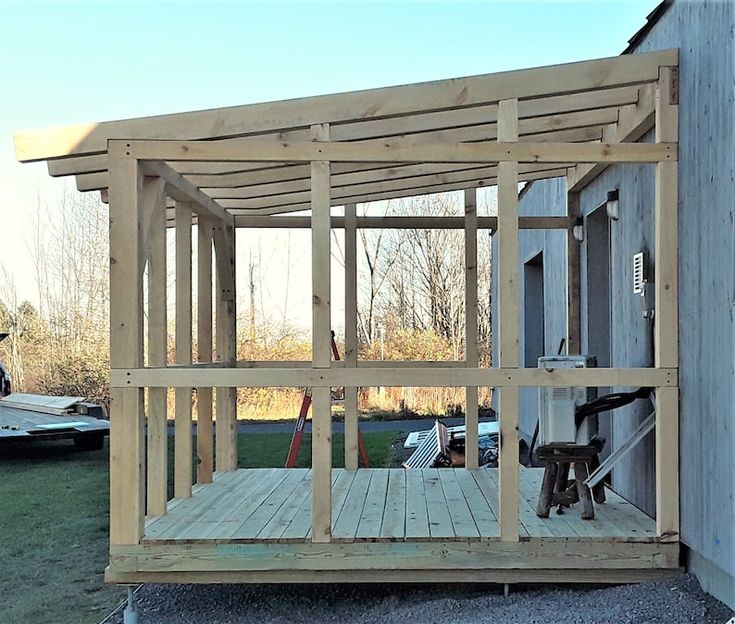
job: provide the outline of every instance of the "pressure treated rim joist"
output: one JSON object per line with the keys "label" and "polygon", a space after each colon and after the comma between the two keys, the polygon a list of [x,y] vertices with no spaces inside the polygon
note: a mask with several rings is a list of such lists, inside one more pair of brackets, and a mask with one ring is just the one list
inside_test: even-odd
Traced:
{"label": "pressure treated rim joist", "polygon": [[[449,580],[510,582],[543,580],[619,582],[672,573],[678,565],[677,87],[677,49],[555,66],[311,98],[18,133],[15,152],[20,161],[47,160],[50,175],[75,175],[80,189],[101,191],[110,201],[111,327],[110,564],[105,577],[112,582],[185,582]],[[518,237],[521,228],[565,231],[567,238],[567,353],[580,353],[579,248],[570,231],[579,215],[579,191],[611,163],[651,163],[656,170],[655,241],[656,336],[655,367],[539,370],[520,366]],[[647,386],[656,389],[656,519],[645,518],[647,541],[635,540],[636,526],[615,526],[610,536],[559,538],[563,518],[537,519],[521,491],[518,440],[520,387],[573,386]],[[367,362],[358,359],[356,237],[358,228],[426,228],[465,230],[466,359],[454,362]],[[394,477],[358,467],[357,388],[369,386],[463,386],[467,393],[467,440],[477,440],[477,387],[491,386],[499,390],[500,442],[498,476],[478,481],[478,453],[467,453],[467,472],[412,475],[397,470],[393,489],[379,485]],[[237,361],[236,228],[311,228],[313,354],[310,362]],[[312,470],[296,479],[287,471],[250,471],[237,486],[236,389],[242,387],[313,387]],[[348,507],[345,480],[368,496],[399,496],[407,515],[416,498],[400,487],[420,478],[426,516],[444,513],[437,521],[462,524],[489,509],[498,533],[489,541],[419,539],[408,544],[381,540],[374,508],[367,514],[359,542],[332,536],[334,520]],[[477,366],[477,232],[491,229],[498,243],[498,361],[492,369]],[[184,538],[157,542],[151,527],[191,521],[187,514],[273,531],[286,514],[298,524],[299,544],[258,541],[258,532],[245,545],[222,539],[192,545]],[[455,217],[357,216],[357,203],[460,190],[464,209]],[[329,351],[331,324],[330,238],[333,227],[345,232],[345,361],[332,363]],[[567,214],[554,217],[518,216],[518,183],[555,177],[567,179]],[[176,231],[176,364],[167,364],[166,232],[170,224]],[[345,471],[333,472],[330,387],[345,387]],[[166,388],[175,388],[174,500],[166,501]],[[498,185],[498,216],[478,214],[478,188]],[[192,470],[192,388],[196,388],[199,425],[196,477]],[[518,520],[524,515],[536,523],[540,538],[521,533]],[[192,225],[197,229],[197,290],[193,292]],[[434,509],[438,487],[459,506]],[[196,356],[193,351],[193,308],[198,318]],[[310,483],[311,488],[294,495],[297,480]],[[655,142],[636,142],[655,127]],[[447,484],[454,479],[467,509]],[[218,505],[202,504],[216,489]],[[332,206],[345,206],[344,216],[331,215]],[[310,210],[306,217],[281,215]]]}

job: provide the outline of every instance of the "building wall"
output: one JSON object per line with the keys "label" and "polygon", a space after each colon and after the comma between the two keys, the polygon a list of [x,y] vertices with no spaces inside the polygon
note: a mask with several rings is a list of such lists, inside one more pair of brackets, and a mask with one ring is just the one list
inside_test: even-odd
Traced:
{"label": "building wall", "polygon": [[[681,439],[681,536],[698,560],[708,564],[695,567],[699,574],[718,574],[720,581],[708,585],[732,589],[717,596],[735,607],[735,376],[735,43],[735,3],[704,0],[674,2],[640,43],[637,52],[676,47],[680,49],[679,231]],[[611,366],[620,367],[653,365],[652,324],[642,317],[641,298],[632,292],[632,255],[639,250],[653,255],[653,165],[618,165],[607,169],[581,193],[581,208],[586,216],[604,202],[607,190],[620,189],[620,220],[610,224],[612,305]],[[560,337],[564,335],[565,261],[564,233],[521,231],[521,263],[540,252],[544,253],[546,346],[548,354],[555,353]],[[649,514],[655,513],[654,445],[652,435],[614,470],[613,487]],[[564,210],[564,180],[536,182],[524,194],[519,207],[522,215],[562,214]],[[603,433],[618,445],[647,414],[642,401],[616,413],[609,424],[602,422]],[[521,429],[529,437],[537,418],[535,391],[526,391],[522,398]],[[581,278],[582,291],[583,349],[588,348],[590,335],[584,313],[592,305],[584,267]],[[582,244],[582,268],[587,264],[588,241]]]}

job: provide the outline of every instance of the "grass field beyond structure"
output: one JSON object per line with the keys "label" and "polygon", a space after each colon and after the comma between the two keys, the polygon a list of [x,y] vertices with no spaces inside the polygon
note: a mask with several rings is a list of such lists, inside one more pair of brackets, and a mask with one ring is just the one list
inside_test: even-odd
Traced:
{"label": "grass field beyond structure", "polygon": [[[108,557],[108,451],[78,452],[68,443],[58,443],[0,451],[3,479],[0,488],[0,526],[3,530],[3,538],[0,542],[0,624],[95,624],[114,608],[123,595],[120,588],[103,584],[103,573]],[[291,437],[286,433],[244,434],[238,437],[239,466],[251,468],[283,466]],[[392,432],[367,432],[364,437],[373,466],[386,466],[392,455],[391,446],[396,434]],[[310,466],[310,435],[304,435],[298,459],[298,467]],[[334,466],[342,466],[344,439],[343,434],[335,434],[333,445]],[[170,438],[170,467],[174,440]]]}

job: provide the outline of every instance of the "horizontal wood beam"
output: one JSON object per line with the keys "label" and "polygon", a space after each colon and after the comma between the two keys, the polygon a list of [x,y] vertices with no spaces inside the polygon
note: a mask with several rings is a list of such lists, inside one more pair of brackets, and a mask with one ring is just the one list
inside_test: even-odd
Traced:
{"label": "horizontal wood beam", "polygon": [[[472,186],[476,182],[483,187],[492,184],[497,178],[497,166],[467,168],[446,173],[426,174],[413,177],[404,177],[383,179],[379,178],[359,183],[344,183],[336,185],[332,192],[331,205],[339,205],[346,203],[344,198],[368,197],[372,194],[413,189],[431,188],[440,185],[462,183],[467,187]],[[212,191],[210,195],[218,201],[229,200],[242,200],[241,208],[267,208],[279,206],[293,206],[310,202],[310,190],[287,193],[277,193],[258,197],[242,198],[248,193],[238,189],[218,189],[217,192]],[[551,168],[548,164],[524,165],[525,173],[533,174],[544,173]],[[359,179],[364,176],[350,175],[351,179]],[[413,165],[421,171],[421,165]],[[376,176],[370,175],[363,178],[373,178]],[[562,169],[566,167],[560,166],[556,169]]]}
{"label": "horizontal wood beam", "polygon": [[[334,140],[355,140],[416,133],[431,130],[487,123],[497,118],[497,105],[487,105],[463,109],[461,116],[453,110],[438,111],[402,117],[359,122],[359,130],[351,133],[345,131],[351,124],[336,125],[336,134]],[[540,98],[519,102],[519,115],[520,119],[556,115],[638,103],[640,86],[629,86],[611,89]],[[107,171],[107,154],[88,155],[47,161],[50,176],[63,176]],[[210,175],[226,175],[234,172],[231,165],[216,163],[173,163],[172,167],[181,174]],[[269,137],[279,140],[280,133],[254,135],[251,140],[261,139]],[[237,167],[241,171],[258,168],[258,163],[251,163],[251,167]],[[262,168],[273,168],[271,163],[259,163]],[[194,136],[169,137],[193,140]]]}
{"label": "horizontal wood beam", "polygon": [[528,387],[573,386],[604,387],[609,386],[632,387],[646,386],[657,387],[675,387],[677,383],[677,368],[634,368],[616,369],[594,368],[580,369],[492,368],[478,369],[449,367],[443,368],[365,368],[360,370],[343,368],[315,369],[286,369],[204,368],[198,366],[170,368],[111,369],[111,386],[116,388],[209,386],[214,387],[341,387],[345,386],[434,387],[490,386],[497,387]]}
{"label": "horizontal wood beam", "polygon": [[[456,191],[462,191],[469,187],[477,188],[488,187],[497,184],[497,178],[489,177],[434,185],[424,185],[416,187],[402,188],[380,192],[366,193],[357,195],[339,196],[331,199],[332,206],[339,206],[351,203],[363,203],[372,202]],[[311,206],[310,202],[292,204],[286,201],[281,205],[268,208],[254,208],[251,200],[223,199],[218,202],[234,215],[261,216],[279,215],[310,210]],[[531,172],[522,174],[519,178],[523,181],[563,177],[567,174],[567,168],[554,168]]]}
{"label": "horizontal wood beam", "polygon": [[[355,140],[409,134],[445,128],[463,127],[495,121],[497,117],[497,105],[464,108],[460,116],[453,110],[411,115],[407,117],[393,118],[359,122],[356,126],[359,130],[348,131],[353,124],[337,125],[334,140]],[[636,104],[639,100],[639,90],[647,86],[641,85],[533,99],[519,102],[519,122],[524,129],[526,119],[546,117],[549,121],[558,119],[558,115]],[[102,173],[108,169],[106,153],[47,161],[50,176]],[[225,176],[260,169],[272,169],[279,166],[269,163],[251,163],[247,166],[240,165],[235,172],[232,165],[224,163],[179,162],[170,164],[178,173],[206,176]],[[588,138],[558,138],[553,140],[598,140],[591,133],[595,128],[581,127],[574,130],[561,131],[569,137],[587,135]],[[250,140],[261,140],[271,137],[275,140],[282,140],[280,133],[254,135]],[[82,178],[81,187],[100,183],[101,177],[87,179]],[[206,185],[226,184],[226,178],[218,182],[191,180],[199,186]],[[550,139],[557,132],[549,132],[546,137]],[[584,124],[590,121],[580,118],[579,123]],[[91,190],[90,186],[79,190]],[[530,124],[526,131],[532,132]]]}
{"label": "horizontal wood beam", "polygon": [[[213,186],[221,176],[188,176],[184,178],[214,199],[243,199],[263,197],[286,196],[290,193],[308,193],[310,189],[309,165],[297,165],[269,169],[264,171],[250,172],[242,172],[229,177],[234,184],[222,186]],[[372,183],[383,183],[414,178],[426,178],[431,175],[437,176],[469,174],[474,171],[478,177],[487,177],[495,171],[488,171],[488,164],[483,165],[462,163],[458,164],[432,163],[411,164],[375,163],[359,164],[342,162],[334,164],[334,186],[342,188],[352,185]],[[109,178],[107,172],[76,177],[78,191],[103,190]],[[520,167],[521,172],[534,172],[549,167],[549,164],[525,164]],[[572,167],[575,163],[556,163],[554,167]],[[202,179],[208,180],[208,184],[201,184]],[[257,180],[270,180],[261,183]]]}
{"label": "horizontal wood beam", "polygon": [[[487,123],[497,118],[497,105],[465,108],[460,116],[451,110],[360,123],[361,131],[350,136],[342,130],[348,125],[337,126],[336,140],[342,141],[410,134],[444,128]],[[521,118],[546,117],[554,118],[560,114],[634,104],[639,101],[638,90],[643,87],[634,86],[528,100],[518,104],[518,113]],[[106,172],[108,168],[107,154],[95,154],[91,156],[79,156],[48,161],[48,173],[53,177]],[[238,171],[233,171],[232,165],[217,163],[184,163],[170,164],[178,173],[210,176],[225,175],[262,168],[273,168],[273,163],[251,163],[247,166],[237,167]],[[250,140],[261,140],[270,137],[279,141],[280,133],[254,135]],[[589,127],[566,132],[578,132]],[[167,137],[193,139],[194,137]]]}
{"label": "horizontal wood beam", "polygon": [[[434,580],[443,581],[452,572],[469,570],[479,576],[487,572],[506,572],[522,583],[529,577],[542,572],[554,573],[543,577],[544,582],[567,581],[567,574],[582,582],[598,582],[599,577],[617,570],[626,573],[616,578],[625,583],[638,572],[667,569],[678,569],[679,545],[615,540],[547,537],[510,544],[491,539],[487,541],[466,541],[416,540],[409,543],[389,542],[335,543],[329,546],[306,543],[264,543],[228,543],[218,540],[201,543],[167,542],[149,539],[143,544],[131,547],[115,546],[111,551],[111,568],[115,575],[126,572],[167,574],[162,582],[208,582],[217,571],[230,574],[240,571],[254,571],[262,575],[275,571],[286,575],[301,570],[310,575],[300,577],[299,582],[320,582],[320,575],[338,571],[342,576],[331,576],[331,582],[353,581],[355,571],[371,572],[376,582],[397,571],[404,577],[393,576],[392,580],[412,581],[420,572],[431,571],[437,574]],[[277,576],[274,582],[285,582],[289,577]],[[186,581],[174,575],[190,573]],[[501,575],[494,581],[507,582]],[[477,580],[467,576],[462,582]],[[247,580],[257,582],[259,577],[255,576]],[[578,576],[583,569],[586,576]]]}
{"label": "horizontal wood beam", "polygon": [[[308,165],[299,164],[287,166],[280,166],[254,171],[240,172],[216,175],[201,175],[195,174],[187,176],[194,184],[204,189],[217,188],[231,188],[248,187],[273,183],[287,183],[308,180],[310,169]],[[603,135],[600,127],[587,127],[578,129],[546,133],[542,135],[529,135],[534,138],[542,138],[542,140],[578,142],[599,141]],[[390,170],[395,169],[398,174],[402,168],[417,166],[398,163],[343,163],[333,163],[333,175],[354,174],[363,174],[377,170]],[[461,169],[462,165],[453,166],[432,164],[436,173]],[[290,190],[303,190],[298,187]],[[172,163],[178,165],[183,163]]]}
{"label": "horizontal wood beam", "polygon": [[[354,195],[340,195],[331,199],[332,206],[338,206],[353,203],[363,203],[417,196],[454,191],[463,191],[468,188],[479,188],[497,185],[497,177],[481,177],[462,181],[432,185],[426,184],[413,187],[401,188],[379,192],[362,193]],[[311,204],[305,203],[292,204],[285,201],[281,206],[275,206],[271,208],[253,208],[251,200],[224,199],[219,202],[226,208],[235,210],[239,209],[250,214],[270,215],[308,210]],[[558,177],[562,177],[568,172],[566,168],[551,168],[524,174],[519,176],[521,180],[526,181]]]}
{"label": "horizontal wood beam", "polygon": [[[357,229],[464,229],[464,221],[463,217],[379,216],[372,217],[356,217]],[[261,216],[235,215],[235,227],[295,229],[308,229],[311,225],[309,216]],[[524,229],[568,229],[569,221],[567,217],[519,217],[519,228]],[[478,220],[478,229],[497,230],[497,217],[481,216]],[[331,220],[331,228],[340,229],[345,227],[345,217],[333,216]]]}
{"label": "horizontal wood beam", "polygon": [[657,80],[659,66],[678,64],[678,51],[674,49],[492,74],[394,87],[322,96],[102,123],[95,123],[15,133],[16,158],[22,162],[104,152],[109,138],[215,138],[301,127],[305,128],[313,124],[328,122],[336,126],[341,122],[405,116],[415,113],[465,108],[510,98],[525,99],[638,84]]}
{"label": "horizontal wood beam", "polygon": [[[449,165],[438,163],[432,163],[372,170],[347,174],[333,174],[333,194],[335,198],[365,194],[371,192],[382,192],[397,188],[416,188],[420,186],[497,177],[497,165],[487,166]],[[251,186],[243,188],[207,188],[203,191],[216,200],[225,199],[252,199],[256,202],[262,202],[262,207],[277,205],[304,203],[308,201],[310,192],[308,180],[299,180],[288,183],[279,183]],[[548,164],[525,164],[521,166],[523,173],[533,173],[550,169]],[[566,164],[562,164],[554,167],[562,168]]]}
{"label": "horizontal wood beam", "polygon": [[645,144],[641,143],[610,144],[513,142],[500,142],[483,144],[451,143],[430,144],[401,140],[369,145],[331,142],[251,143],[244,150],[242,145],[232,141],[205,142],[191,141],[136,140],[132,141],[110,141],[109,152],[117,157],[127,157],[143,160],[243,161],[308,162],[320,160],[357,162],[466,163],[528,162],[565,163],[629,162],[634,163],[675,161],[677,157],[676,144],[668,143]]}
{"label": "horizontal wood beam", "polygon": [[[308,164],[285,166],[279,164],[262,167],[263,163],[257,163],[259,168],[225,174],[196,174],[186,176],[194,185],[207,190],[208,194],[217,197],[216,192],[210,193],[209,189],[223,188],[228,189],[247,187],[253,189],[245,197],[269,194],[267,188],[253,188],[257,185],[286,186],[278,192],[308,190],[311,169]],[[601,139],[603,125],[586,126],[563,130],[567,115],[530,119],[526,123],[535,122],[539,119],[546,124],[534,124],[547,130],[526,134],[521,137],[520,141],[547,141],[570,142],[597,141]],[[448,131],[415,135],[409,135],[419,141],[458,141],[479,142],[495,139],[496,127],[493,123],[491,131],[482,132],[482,126],[474,126]],[[379,163],[368,164],[340,163],[341,167],[334,169],[335,174],[365,175],[372,170],[385,170],[389,176],[394,168],[393,177],[400,173],[401,164]],[[81,175],[76,178],[77,189],[81,191],[100,190],[108,186],[109,174],[105,171]],[[602,119],[618,118],[617,109],[603,109],[603,111],[585,111],[585,113],[606,114]],[[451,171],[462,167],[447,168],[447,165],[433,164],[433,172]],[[182,163],[171,162],[173,169],[180,169]],[[381,179],[381,175],[376,173],[369,179]],[[228,167],[243,168],[235,163]],[[581,118],[580,123],[590,120]]]}
{"label": "horizontal wood beam", "polygon": [[158,161],[151,161],[141,164],[145,175],[158,176],[166,182],[166,194],[176,200],[190,203],[193,211],[197,214],[204,214],[221,220],[228,225],[234,225],[233,216],[213,199],[194,186],[182,176],[174,171],[165,163]]}

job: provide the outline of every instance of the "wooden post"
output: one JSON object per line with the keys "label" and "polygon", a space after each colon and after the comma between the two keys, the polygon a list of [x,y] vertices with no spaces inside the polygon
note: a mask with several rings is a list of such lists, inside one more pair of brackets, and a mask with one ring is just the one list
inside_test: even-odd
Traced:
{"label": "wooden post", "polygon": [[[500,365],[505,368],[519,368],[519,265],[518,216],[518,163],[505,161],[498,164],[498,242],[499,350]],[[519,415],[519,388],[501,387],[499,404],[500,414],[499,501],[500,541],[514,542],[519,540],[518,522],[519,508],[519,460],[518,437]],[[499,101],[498,118],[498,140],[507,142],[518,141],[518,103],[517,99]]]}
{"label": "wooden post", "polygon": [[[176,285],[175,292],[176,300],[175,339],[176,353],[175,358],[176,364],[192,364],[192,209],[188,203],[176,202],[175,217],[176,257],[175,261],[176,273]],[[175,388],[174,472],[174,497],[179,498],[187,498],[191,496],[192,486],[192,389],[187,387]]]}
{"label": "wooden post", "polygon": [[[142,278],[143,262],[140,191],[142,186],[142,176],[137,162],[121,150],[109,153],[110,179],[110,358],[111,368],[140,368],[143,364],[143,282]],[[139,388],[111,388],[110,472],[110,546],[138,544],[144,530],[145,497],[144,492],[144,418],[143,391]]]}
{"label": "wooden post", "polygon": [[[197,274],[197,362],[212,362],[212,221],[208,218],[200,214],[198,218]],[[211,483],[214,469],[213,428],[213,393],[211,387],[197,387],[197,483]]]}
{"label": "wooden post", "polygon": [[[477,222],[476,189],[466,189],[464,194],[465,214],[465,356],[467,368],[477,368],[479,362],[478,349],[478,319],[477,306],[478,288],[477,265]],[[465,417],[466,436],[465,443],[465,467],[469,469],[477,469],[479,464],[478,451],[478,388],[475,386],[465,387],[466,398]]]}
{"label": "wooden post", "polygon": [[[678,368],[678,162],[666,162],[656,163],[655,189],[655,366]],[[656,389],[656,517],[658,536],[678,539],[679,531],[679,419],[678,388],[668,388]],[[656,95],[656,142],[678,142],[678,68],[661,66]]]}
{"label": "wooden post", "polygon": [[[213,228],[215,248],[217,286],[215,303],[216,321],[216,340],[217,360],[235,366],[236,356],[236,302],[235,279],[235,229],[219,221]],[[225,471],[234,470],[237,466],[237,389],[218,387],[216,391],[216,471]]]}
{"label": "wooden post", "polygon": [[[312,344],[312,366],[318,370],[331,367],[330,272],[330,163],[326,161],[312,161],[311,166],[312,250],[312,313],[313,317]],[[312,542],[329,542],[331,538],[331,388],[313,388],[312,396]],[[325,124],[311,126],[313,141],[324,141],[329,139],[329,127]]]}
{"label": "wooden post", "polygon": [[[166,195],[161,191],[153,200],[151,223],[148,238],[148,365],[154,367],[166,367],[168,343],[167,310],[167,258]],[[148,388],[147,461],[147,516],[163,516],[166,512],[167,492],[168,436],[167,407],[167,388]],[[149,183],[146,177],[145,188]]]}
{"label": "wooden post", "polygon": [[[356,239],[356,204],[347,204],[345,208],[344,252],[345,256],[345,366],[356,369],[358,356],[357,331],[357,273],[356,262],[357,258]],[[344,415],[345,443],[345,469],[354,470],[358,468],[358,457],[359,453],[358,436],[359,419],[358,404],[358,387],[345,387]]]}
{"label": "wooden post", "polygon": [[[566,195],[567,207],[567,215],[569,219],[569,224],[566,235],[567,255],[567,269],[566,273],[567,283],[567,339],[566,350],[567,354],[581,354],[581,323],[580,300],[580,261],[581,245],[573,236],[572,228],[577,218],[581,216],[580,199],[579,192],[567,191]],[[571,185],[571,180],[567,177],[567,186]]]}

